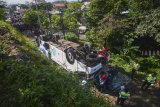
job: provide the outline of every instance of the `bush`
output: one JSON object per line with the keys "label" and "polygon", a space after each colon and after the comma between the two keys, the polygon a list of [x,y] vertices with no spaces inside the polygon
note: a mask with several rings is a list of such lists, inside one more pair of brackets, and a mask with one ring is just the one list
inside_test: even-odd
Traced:
{"label": "bush", "polygon": [[5,20],[6,19],[6,15],[5,10],[4,8],[0,8],[0,20]]}
{"label": "bush", "polygon": [[111,58],[110,63],[119,67],[120,68],[122,68],[125,72],[129,72],[133,69],[134,69],[138,70],[140,66],[139,63],[134,60],[130,57],[129,56],[125,56],[117,54],[118,55],[111,55]]}
{"label": "bush", "polygon": [[143,57],[139,58],[141,57],[137,58],[138,62],[142,65],[141,69],[150,68],[155,68],[160,67],[160,58],[159,57],[151,56],[149,57]]}
{"label": "bush", "polygon": [[133,58],[129,56],[125,56],[117,54],[118,55],[111,55],[111,58],[110,63],[113,65],[115,65],[122,69],[126,72],[129,73],[133,68],[139,71],[140,74],[147,74],[153,72],[157,72],[158,74],[158,76],[156,77],[160,78],[160,58],[158,57],[151,56],[149,57],[142,57],[136,56]]}
{"label": "bush", "polygon": [[73,42],[77,42],[78,40],[78,36],[75,34],[71,32],[70,32],[65,35],[65,39]]}
{"label": "bush", "polygon": [[160,78],[160,58],[155,56],[152,56],[148,57],[138,57],[137,60],[141,66],[140,69],[140,71],[145,73],[146,71],[148,73],[153,72],[157,72],[158,74],[158,78]]}

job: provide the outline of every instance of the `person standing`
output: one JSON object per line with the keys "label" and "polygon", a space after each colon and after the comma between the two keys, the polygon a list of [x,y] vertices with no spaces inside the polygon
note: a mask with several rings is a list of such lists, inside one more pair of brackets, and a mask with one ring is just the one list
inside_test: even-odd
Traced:
{"label": "person standing", "polygon": [[125,101],[129,98],[127,97],[130,97],[130,93],[128,89],[127,88],[124,90],[120,90],[119,95],[117,99],[117,105],[119,105],[123,106]]}
{"label": "person standing", "polygon": [[153,73],[148,75],[146,79],[143,83],[141,87],[142,90],[147,90],[150,86],[151,84],[155,84],[157,79],[156,77],[157,73],[155,72]]}

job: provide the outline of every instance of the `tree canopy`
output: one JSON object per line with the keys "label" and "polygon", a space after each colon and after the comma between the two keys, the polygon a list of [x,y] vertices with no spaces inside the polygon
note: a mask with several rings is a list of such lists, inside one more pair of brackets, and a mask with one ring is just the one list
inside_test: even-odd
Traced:
{"label": "tree canopy", "polygon": [[5,20],[6,19],[5,14],[6,16],[5,10],[2,8],[0,8],[0,20]]}
{"label": "tree canopy", "polygon": [[80,20],[82,12],[81,10],[81,6],[82,4],[78,2],[70,2],[69,4],[68,2],[67,9],[63,10],[59,10],[60,13],[58,15],[54,14],[53,13],[52,18],[53,28],[57,30],[61,30],[63,26],[63,29],[76,32],[78,30],[79,24],[78,24]]}
{"label": "tree canopy", "polygon": [[80,20],[82,12],[81,11],[81,6],[82,4],[78,2],[72,2],[67,4],[69,5],[66,7],[69,7],[65,10],[64,15],[64,23],[66,28],[70,30],[74,30],[78,28],[78,23]]}
{"label": "tree canopy", "polygon": [[49,20],[47,16],[47,13],[44,11],[29,10],[27,11],[26,11],[23,17],[23,20],[25,24],[28,24],[34,27],[39,27],[38,19],[38,15],[39,15],[42,26],[46,28],[47,27],[49,26],[48,22],[49,24]]}
{"label": "tree canopy", "polygon": [[6,9],[6,2],[0,0],[0,20],[5,20],[6,18],[5,7]]}
{"label": "tree canopy", "polygon": [[146,36],[153,37],[156,41],[160,43],[160,8],[156,8],[158,9],[151,10],[149,14],[148,12],[147,15],[144,15],[142,16],[140,24],[138,25],[136,29],[136,33],[140,36]]}
{"label": "tree canopy", "polygon": [[60,16],[58,15],[52,15],[51,21],[54,29],[56,30],[60,30],[61,28],[60,22],[61,24],[60,20]]}
{"label": "tree canopy", "polygon": [[[99,46],[106,46],[112,48],[117,46],[123,48],[120,46],[125,46],[124,44],[127,39],[131,38],[133,39],[138,37],[138,35],[154,35],[156,41],[157,40],[159,39],[159,22],[158,18],[159,18],[158,8],[160,5],[160,1],[158,0],[128,0],[94,0],[90,3],[90,7],[85,13],[85,17],[87,20],[87,27],[91,29],[87,34],[88,39],[92,39],[93,35],[98,36],[93,38],[95,38],[94,42],[99,44]],[[143,17],[141,16],[145,16],[145,18]]]}

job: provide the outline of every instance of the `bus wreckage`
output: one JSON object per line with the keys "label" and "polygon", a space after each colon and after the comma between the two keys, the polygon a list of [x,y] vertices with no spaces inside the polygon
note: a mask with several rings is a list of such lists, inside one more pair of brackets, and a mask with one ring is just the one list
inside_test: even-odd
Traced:
{"label": "bus wreckage", "polygon": [[[108,65],[108,61],[110,56],[107,51],[109,50],[106,48],[98,52],[93,49],[90,44],[87,43],[83,45],[78,45],[80,44],[76,43],[62,39],[48,38],[45,36],[43,37],[37,37],[36,41],[38,45],[39,50],[46,56],[51,59],[58,64],[68,71],[73,72],[82,73],[87,75],[87,79],[95,79],[96,81],[95,83],[97,87],[100,91],[104,91],[107,90],[110,92],[112,92],[116,90],[119,90],[121,85],[123,84],[127,84],[130,80],[131,79],[127,76],[123,74],[117,69],[113,67],[109,67]],[[85,82],[83,81],[83,83],[87,83]]]}

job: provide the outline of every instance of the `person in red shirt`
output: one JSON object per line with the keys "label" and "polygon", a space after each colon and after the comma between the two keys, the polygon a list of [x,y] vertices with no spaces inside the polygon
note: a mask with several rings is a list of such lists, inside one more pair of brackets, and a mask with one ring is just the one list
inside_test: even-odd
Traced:
{"label": "person in red shirt", "polygon": [[104,48],[104,49],[99,51],[98,54],[101,62],[104,67],[108,62],[108,52],[106,51],[110,50],[108,48]]}

